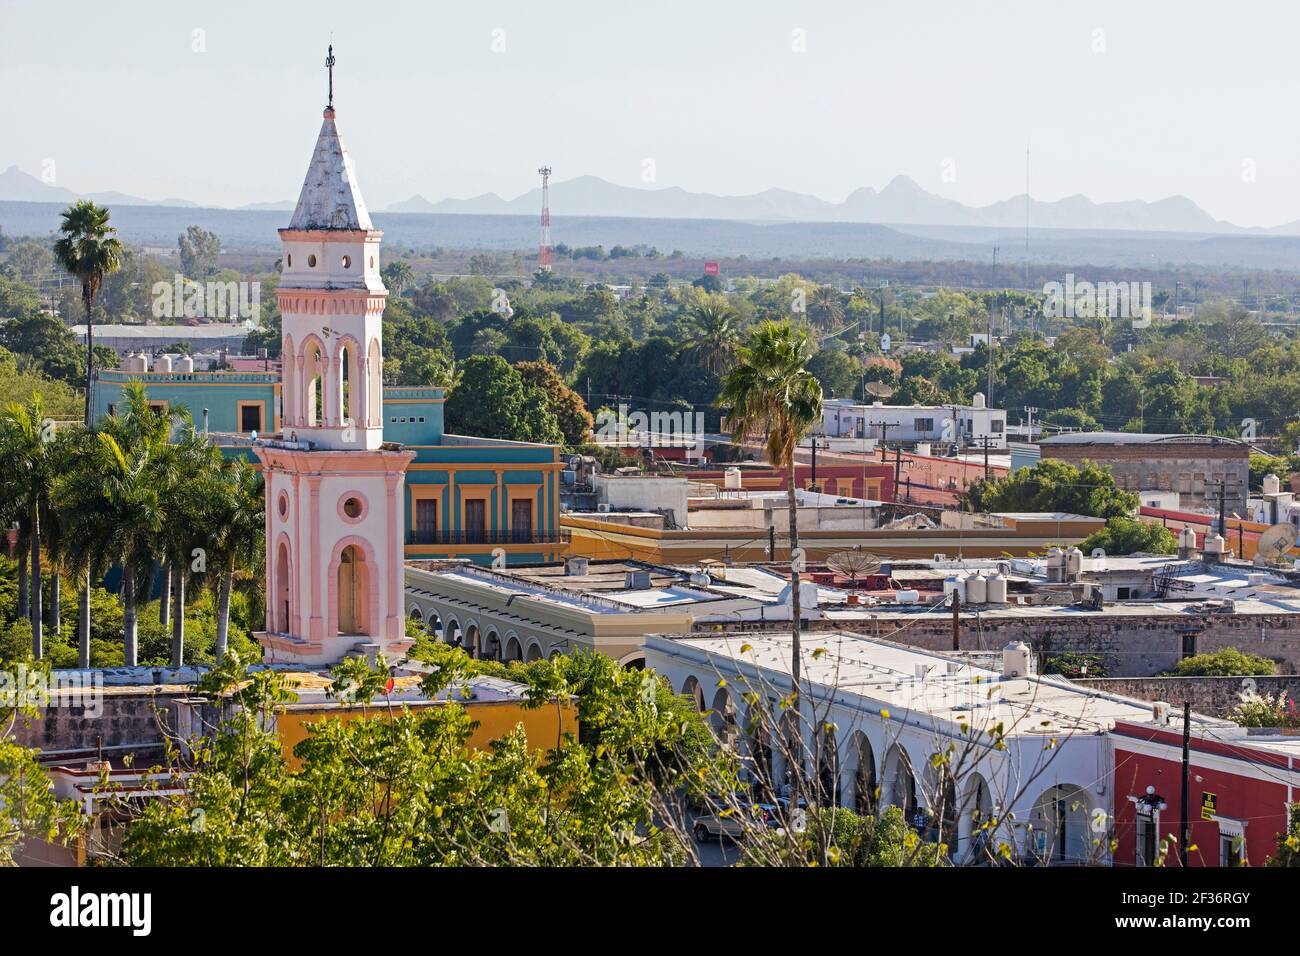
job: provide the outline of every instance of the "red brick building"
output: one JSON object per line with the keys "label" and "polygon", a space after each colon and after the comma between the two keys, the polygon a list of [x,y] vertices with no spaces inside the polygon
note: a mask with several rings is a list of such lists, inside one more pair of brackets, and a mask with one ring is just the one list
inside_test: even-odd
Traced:
{"label": "red brick building", "polygon": [[[1190,867],[1260,865],[1275,853],[1277,835],[1286,830],[1288,804],[1300,799],[1300,737],[1214,725],[1192,726],[1188,803],[1191,828],[1188,863]],[[1177,715],[1169,725],[1118,723],[1112,731],[1115,773],[1113,790],[1116,848],[1113,861],[1116,866],[1151,866],[1164,838],[1172,837],[1164,865],[1180,866],[1182,723]]]}

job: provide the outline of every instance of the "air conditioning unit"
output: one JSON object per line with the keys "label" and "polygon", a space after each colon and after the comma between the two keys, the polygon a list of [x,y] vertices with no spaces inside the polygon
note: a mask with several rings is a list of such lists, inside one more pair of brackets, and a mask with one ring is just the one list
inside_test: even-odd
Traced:
{"label": "air conditioning unit", "polygon": [[610,505],[607,503],[599,503],[597,506],[597,513],[610,513]]}

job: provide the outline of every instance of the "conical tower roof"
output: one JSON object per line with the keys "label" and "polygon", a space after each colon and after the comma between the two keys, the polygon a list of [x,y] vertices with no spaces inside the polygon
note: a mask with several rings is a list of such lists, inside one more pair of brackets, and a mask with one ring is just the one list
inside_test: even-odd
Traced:
{"label": "conical tower roof", "polygon": [[351,160],[338,132],[333,107],[324,110],[324,119],[298,200],[288,229],[300,231],[313,230],[370,231],[373,226],[357,183]]}

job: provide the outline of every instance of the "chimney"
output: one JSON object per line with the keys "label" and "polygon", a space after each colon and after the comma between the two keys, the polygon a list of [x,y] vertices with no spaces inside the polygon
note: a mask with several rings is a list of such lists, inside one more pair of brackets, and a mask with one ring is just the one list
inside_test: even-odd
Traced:
{"label": "chimney", "polygon": [[565,576],[582,576],[588,574],[588,558],[580,556],[574,556],[566,559],[565,566]]}

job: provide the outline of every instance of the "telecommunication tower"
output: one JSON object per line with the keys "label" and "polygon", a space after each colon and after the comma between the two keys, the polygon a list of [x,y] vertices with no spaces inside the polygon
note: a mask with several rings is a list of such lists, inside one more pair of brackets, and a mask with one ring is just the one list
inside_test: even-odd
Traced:
{"label": "telecommunication tower", "polygon": [[551,229],[549,205],[549,180],[552,170],[548,165],[538,168],[538,172],[542,177],[542,197],[541,230],[538,263],[540,269],[549,272],[552,267]]}

